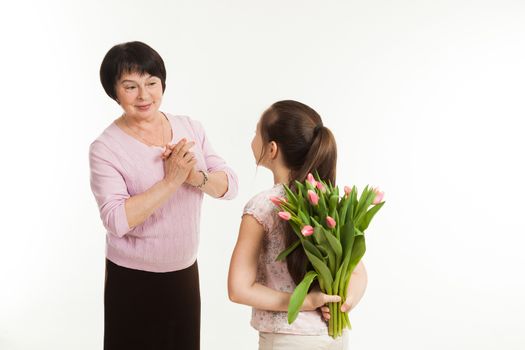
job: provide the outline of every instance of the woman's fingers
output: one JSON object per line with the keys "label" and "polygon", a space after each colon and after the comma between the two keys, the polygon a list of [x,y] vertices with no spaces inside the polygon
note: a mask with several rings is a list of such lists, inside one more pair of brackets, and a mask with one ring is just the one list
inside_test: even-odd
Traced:
{"label": "woman's fingers", "polygon": [[190,148],[194,146],[195,142],[191,141],[184,144],[176,153],[177,154],[181,156],[183,156],[188,152]]}
{"label": "woman's fingers", "polygon": [[189,159],[187,156],[191,154],[192,157],[194,157],[193,153],[187,151],[191,148],[196,144],[192,141],[189,142],[185,139],[181,139],[177,144],[173,145],[167,145],[164,152],[162,153],[161,158],[164,160],[166,160],[172,156],[177,156],[174,158],[179,158],[185,160]]}
{"label": "woman's fingers", "polygon": [[171,148],[173,153],[178,154],[178,153],[182,147],[186,144],[186,140],[187,139],[183,138],[176,144],[172,147]]}
{"label": "woman's fingers", "polygon": [[185,164],[189,164],[189,162],[190,162],[195,158],[193,153],[192,152],[188,152],[183,156],[183,160],[187,163]]}
{"label": "woman's fingers", "polygon": [[176,145],[166,145],[164,152],[162,153],[161,157],[163,160],[168,158],[172,152],[174,146]]}

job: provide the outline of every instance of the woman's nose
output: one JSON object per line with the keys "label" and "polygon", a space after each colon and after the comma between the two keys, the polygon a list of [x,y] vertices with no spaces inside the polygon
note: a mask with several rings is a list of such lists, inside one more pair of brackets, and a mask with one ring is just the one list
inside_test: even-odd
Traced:
{"label": "woman's nose", "polygon": [[147,94],[147,89],[143,87],[144,88],[139,88],[139,92],[138,97],[139,100],[145,100],[147,98],[148,92]]}

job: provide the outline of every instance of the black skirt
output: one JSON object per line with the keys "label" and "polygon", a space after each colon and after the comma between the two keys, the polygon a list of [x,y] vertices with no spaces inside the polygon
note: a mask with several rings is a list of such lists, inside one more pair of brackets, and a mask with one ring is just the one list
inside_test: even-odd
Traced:
{"label": "black skirt", "polygon": [[191,350],[200,348],[200,296],[199,279],[197,262],[183,270],[164,273],[156,273],[125,268],[106,260],[106,277],[104,301],[105,306],[104,350],[157,350],[178,349]]}

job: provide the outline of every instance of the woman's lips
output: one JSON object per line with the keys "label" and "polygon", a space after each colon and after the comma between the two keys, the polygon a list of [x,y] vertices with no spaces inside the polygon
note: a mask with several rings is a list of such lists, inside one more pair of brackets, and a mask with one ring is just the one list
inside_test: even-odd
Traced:
{"label": "woman's lips", "polygon": [[150,104],[144,105],[138,105],[135,107],[141,111],[147,111],[151,106],[151,102]]}

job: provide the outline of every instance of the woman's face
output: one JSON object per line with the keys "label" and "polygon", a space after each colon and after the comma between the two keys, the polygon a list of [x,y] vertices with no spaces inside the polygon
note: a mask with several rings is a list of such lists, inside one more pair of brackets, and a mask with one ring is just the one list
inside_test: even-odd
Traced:
{"label": "woman's face", "polygon": [[123,109],[125,114],[132,117],[140,119],[147,119],[153,117],[159,110],[163,94],[162,84],[160,78],[150,75],[146,73],[142,75],[139,73],[135,72],[133,73],[124,73],[116,85],[116,95],[120,105]]}

